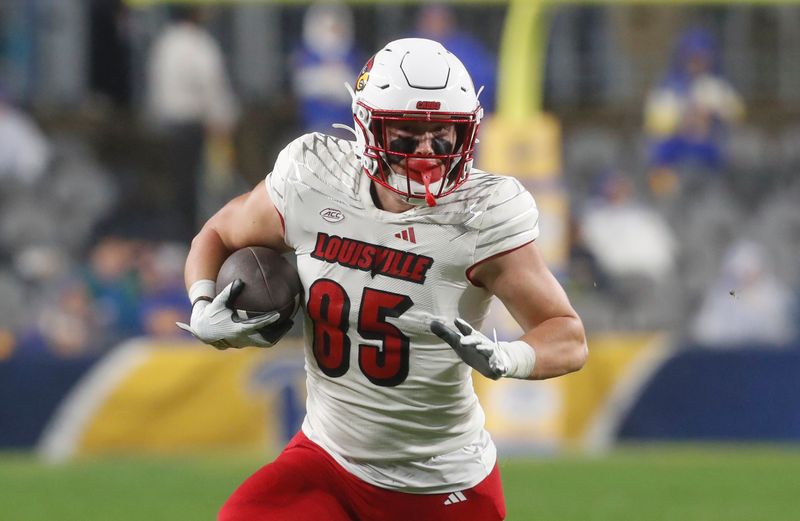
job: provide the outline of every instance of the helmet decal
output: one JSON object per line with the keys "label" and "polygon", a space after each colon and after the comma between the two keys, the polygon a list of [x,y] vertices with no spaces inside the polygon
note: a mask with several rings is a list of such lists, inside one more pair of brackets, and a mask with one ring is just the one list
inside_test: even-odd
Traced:
{"label": "helmet decal", "polygon": [[441,102],[437,101],[418,101],[416,104],[416,109],[423,110],[439,110],[441,107]]}
{"label": "helmet decal", "polygon": [[359,74],[355,83],[355,91],[358,92],[362,91],[366,86],[367,82],[369,78],[369,74],[372,68],[374,61],[374,55],[366,63],[363,67]]}

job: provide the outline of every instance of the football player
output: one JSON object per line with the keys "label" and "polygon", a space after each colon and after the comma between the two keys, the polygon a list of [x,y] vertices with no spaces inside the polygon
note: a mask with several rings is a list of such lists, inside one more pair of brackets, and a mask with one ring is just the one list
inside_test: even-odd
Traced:
{"label": "football player", "polygon": [[[301,136],[282,150],[268,178],[248,193],[232,200],[210,219],[195,238],[186,265],[186,281],[193,307],[190,330],[206,343],[272,346],[250,336],[272,318],[238,322],[225,306],[231,286],[216,296],[213,282],[224,259],[235,250],[256,244],[295,253],[305,297],[305,352],[307,375],[307,413],[301,430],[275,461],[261,468],[235,491],[219,513],[222,520],[502,520],[506,515],[495,446],[484,427],[484,414],[472,388],[472,369],[489,378],[546,379],[580,369],[588,357],[583,325],[536,248],[538,212],[532,196],[514,179],[473,169],[473,157],[482,110],[469,75],[460,61],[435,41],[403,38],[390,43],[369,60],[352,87],[355,142],[316,133]],[[493,294],[499,298],[526,332],[519,340],[504,343],[478,332]]]}

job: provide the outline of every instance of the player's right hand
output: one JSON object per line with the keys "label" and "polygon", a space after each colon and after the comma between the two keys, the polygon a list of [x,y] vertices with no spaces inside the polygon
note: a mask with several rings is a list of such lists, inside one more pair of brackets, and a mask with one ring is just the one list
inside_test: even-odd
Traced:
{"label": "player's right hand", "polygon": [[238,348],[250,346],[263,347],[272,347],[274,343],[267,340],[257,331],[275,322],[280,318],[280,313],[276,311],[253,318],[241,319],[229,305],[242,290],[244,286],[243,282],[237,279],[223,289],[213,300],[207,299],[197,299],[193,306],[190,325],[178,322],[177,326],[191,334],[203,342],[219,349]]}

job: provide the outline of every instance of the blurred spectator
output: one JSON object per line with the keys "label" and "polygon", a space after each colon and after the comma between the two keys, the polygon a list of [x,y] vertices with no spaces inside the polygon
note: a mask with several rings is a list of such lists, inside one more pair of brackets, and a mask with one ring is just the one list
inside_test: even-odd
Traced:
{"label": "blurred spectator", "polygon": [[595,188],[596,195],[590,199],[585,210],[579,219],[579,233],[581,241],[597,262],[600,269],[609,277],[641,276],[656,281],[662,280],[674,270],[677,251],[677,242],[671,227],[658,212],[636,199],[633,183],[623,175],[614,171],[600,175]]}
{"label": "blurred spectator", "polygon": [[189,319],[191,308],[186,300],[183,282],[183,268],[188,248],[182,243],[147,242],[111,235],[100,238],[81,264],[82,268],[67,275],[62,268],[45,280],[28,282],[28,287],[34,296],[24,300],[20,285],[0,271],[0,292],[9,297],[9,305],[24,306],[20,313],[26,320],[11,321],[8,305],[0,318],[0,331],[14,333],[14,350],[24,355],[51,354],[68,357],[99,353],[112,348],[128,338],[144,335],[155,337],[174,337],[182,334],[174,322]]}
{"label": "blurred spectator", "polygon": [[108,331],[85,283],[80,277],[71,277],[58,284],[54,291],[49,291],[35,322],[19,336],[18,353],[25,355],[33,355],[47,353],[65,357],[71,357],[100,352],[108,346]]}
{"label": "blurred spectator", "polygon": [[127,7],[122,0],[91,0],[90,11],[90,85],[93,91],[120,106],[128,106],[131,96],[131,51],[129,24]]}
{"label": "blurred spectator", "polygon": [[726,254],[719,274],[707,291],[693,325],[691,333],[694,341],[700,344],[721,347],[747,346],[755,344],[786,345],[796,338],[798,331],[795,321],[794,296],[776,277],[768,263],[767,253],[759,243],[743,238],[731,247]]}
{"label": "blurred spectator", "polygon": [[108,236],[100,239],[91,251],[88,265],[84,274],[84,279],[91,297],[96,304],[103,328],[113,333],[113,340],[139,335],[142,331],[140,308],[141,291],[136,263],[139,253],[139,247],[134,241],[120,237]]}
{"label": "blurred spectator", "polygon": [[48,285],[64,278],[72,269],[73,259],[64,249],[52,244],[37,244],[24,247],[15,252],[13,259],[13,267],[17,275],[28,284],[34,284],[42,286]]}
{"label": "blurred spectator", "polygon": [[415,32],[414,36],[438,41],[452,53],[460,58],[472,77],[476,91],[483,86],[483,91],[480,95],[480,101],[486,113],[494,112],[496,89],[496,58],[480,41],[465,31],[458,29],[456,18],[451,8],[441,4],[429,4],[421,7],[417,15]]}
{"label": "blurred spectator", "polygon": [[25,113],[15,108],[7,102],[2,92],[0,92],[0,187],[9,183],[25,186],[30,186],[34,184],[44,175],[50,156],[50,147],[47,139],[33,120]]}
{"label": "blurred spectator", "polygon": [[30,282],[43,283],[45,278],[62,276],[61,269],[70,266],[69,258],[84,249],[96,223],[115,207],[118,193],[114,177],[100,165],[87,145],[75,136],[66,137],[62,134],[52,138],[53,161],[49,161],[45,171],[33,186],[14,187],[6,181],[0,183],[0,261],[6,252],[18,273]]}
{"label": "blurred spectator", "polygon": [[42,17],[42,6],[29,0],[6,0],[0,3],[0,72],[6,92],[10,99],[21,102],[30,102],[36,95],[37,80],[40,73],[40,64],[37,58],[38,45],[37,38],[39,34],[45,32],[39,30]]}
{"label": "blurred spectator", "polygon": [[148,60],[148,103],[151,116],[165,134],[165,148],[169,154],[169,178],[164,180],[164,190],[169,193],[166,223],[177,223],[178,229],[174,234],[177,239],[189,242],[195,233],[198,220],[198,184],[207,135],[211,139],[213,151],[226,150],[227,161],[232,161],[231,135],[239,115],[238,105],[228,79],[220,46],[202,26],[203,10],[197,7],[177,6],[170,9],[172,19],[153,45]]}
{"label": "blurred spectator", "polygon": [[583,287],[588,286],[586,278],[592,276],[592,284],[602,295],[601,300],[594,299],[591,291],[586,293],[586,305],[592,308],[582,309],[590,326],[614,329],[655,329],[672,327],[678,319],[679,312],[677,288],[674,282],[677,251],[677,242],[672,229],[660,213],[653,208],[637,200],[633,184],[628,178],[619,172],[612,171],[602,174],[595,182],[593,194],[577,221],[576,241],[571,252],[571,275],[578,278],[572,282]]}
{"label": "blurred spectator", "polygon": [[5,269],[0,264],[0,295],[2,295],[2,299],[0,299],[0,331],[5,330],[11,330],[19,326],[28,316],[27,311],[30,311],[26,297],[26,288],[11,270]]}
{"label": "blurred spectator", "polygon": [[679,188],[679,167],[690,165],[697,166],[709,171],[718,171],[724,164],[724,139],[728,125],[741,118],[744,112],[743,104],[738,94],[720,72],[718,49],[712,36],[704,30],[694,29],[686,32],[681,36],[674,51],[670,67],[661,83],[649,93],[645,107],[645,129],[651,141],[650,160],[650,181],[653,192],[658,195],[670,194]]}
{"label": "blurred spectator", "polygon": [[191,312],[191,304],[187,301],[183,277],[183,270],[188,250],[185,245],[177,243],[154,243],[144,247],[138,261],[139,275],[142,291],[141,311],[142,323],[145,334],[157,337],[167,337],[180,335],[182,331],[175,326],[176,322],[189,320]]}
{"label": "blurred spectator", "polygon": [[335,123],[352,124],[351,96],[345,87],[345,83],[351,84],[355,81],[363,61],[354,45],[353,15],[349,7],[341,3],[318,2],[310,6],[306,12],[303,21],[302,43],[294,53],[293,82],[294,92],[299,99],[303,130],[308,132],[317,131],[332,133],[331,125]]}

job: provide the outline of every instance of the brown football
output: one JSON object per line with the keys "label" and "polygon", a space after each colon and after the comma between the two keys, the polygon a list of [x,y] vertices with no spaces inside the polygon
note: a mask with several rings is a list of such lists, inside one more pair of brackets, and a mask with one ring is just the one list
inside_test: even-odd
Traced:
{"label": "brown football", "polygon": [[235,280],[240,279],[244,284],[242,291],[229,303],[229,307],[237,311],[241,318],[254,317],[264,313],[279,311],[281,315],[280,319],[268,328],[273,329],[291,320],[299,308],[302,296],[302,286],[298,273],[292,264],[276,251],[266,247],[246,247],[236,251],[227,258],[220,269],[216,282],[217,294]]}

